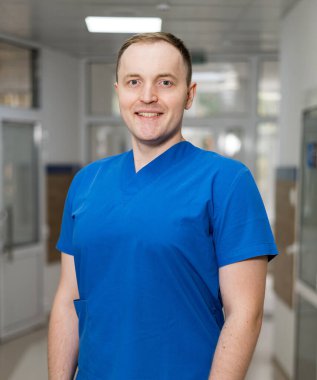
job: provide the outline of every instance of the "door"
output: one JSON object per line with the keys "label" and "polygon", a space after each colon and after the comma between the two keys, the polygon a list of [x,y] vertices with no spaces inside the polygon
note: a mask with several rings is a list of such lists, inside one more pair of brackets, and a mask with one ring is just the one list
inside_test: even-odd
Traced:
{"label": "door", "polygon": [[43,269],[44,245],[41,237],[42,213],[42,174],[40,153],[41,127],[35,123],[7,121],[1,123],[0,128],[0,340],[7,338],[38,324],[44,320],[43,305]]}
{"label": "door", "polygon": [[305,112],[304,117],[304,123],[302,149],[301,176],[300,185],[300,220],[299,227],[300,235],[299,244],[300,250],[298,258],[298,277],[296,285],[297,297],[297,308],[296,379],[308,379],[317,380],[317,109]]}

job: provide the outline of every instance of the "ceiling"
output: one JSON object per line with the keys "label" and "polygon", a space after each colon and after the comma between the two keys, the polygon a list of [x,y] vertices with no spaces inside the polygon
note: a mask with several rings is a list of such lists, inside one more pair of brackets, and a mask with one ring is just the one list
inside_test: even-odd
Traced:
{"label": "ceiling", "polygon": [[[0,0],[0,34],[24,39],[57,49],[79,57],[103,57],[112,62],[121,44],[130,35],[124,34],[92,34],[88,32],[84,20],[88,16],[144,16],[161,17],[163,21],[162,30],[174,33],[183,40],[192,52],[203,53],[208,57],[212,55],[230,53],[238,54],[259,53],[274,53],[278,52],[280,18],[299,0],[169,0],[168,2],[155,0],[24,0]],[[169,10],[160,10],[158,5],[163,3],[169,5]]]}

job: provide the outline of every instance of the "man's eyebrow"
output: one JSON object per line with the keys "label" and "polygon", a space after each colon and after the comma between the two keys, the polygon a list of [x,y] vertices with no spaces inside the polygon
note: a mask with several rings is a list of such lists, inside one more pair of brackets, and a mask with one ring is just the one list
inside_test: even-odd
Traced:
{"label": "man's eyebrow", "polygon": [[156,77],[158,78],[167,77],[174,78],[172,79],[176,81],[177,79],[177,77],[171,73],[163,73],[161,74],[160,74]]}
{"label": "man's eyebrow", "polygon": [[[174,74],[166,72],[165,74],[164,72],[159,74],[156,77],[156,79],[165,78],[172,78],[176,83],[177,79],[177,78]],[[128,80],[132,78],[138,78],[142,77],[142,75],[137,73],[128,73],[130,74],[126,74],[123,78],[124,81]]]}
{"label": "man's eyebrow", "polygon": [[140,77],[140,74],[135,73],[132,73],[125,75],[124,78],[125,79],[131,78]]}

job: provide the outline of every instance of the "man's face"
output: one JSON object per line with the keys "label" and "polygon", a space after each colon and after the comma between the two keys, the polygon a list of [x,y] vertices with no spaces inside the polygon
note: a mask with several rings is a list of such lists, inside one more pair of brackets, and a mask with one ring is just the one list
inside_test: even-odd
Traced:
{"label": "man's face", "polygon": [[158,145],[175,138],[181,137],[181,126],[184,109],[190,108],[195,92],[196,84],[187,85],[186,80],[187,69],[180,53],[175,47],[164,41],[158,41],[153,43],[135,43],[128,47],[122,55],[118,71],[118,81],[115,86],[117,91],[121,114],[135,141],[150,145]]}

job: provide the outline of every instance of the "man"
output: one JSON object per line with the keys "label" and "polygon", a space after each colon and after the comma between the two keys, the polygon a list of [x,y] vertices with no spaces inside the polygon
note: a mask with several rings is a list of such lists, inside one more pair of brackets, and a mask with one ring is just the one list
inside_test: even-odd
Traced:
{"label": "man", "polygon": [[131,134],[133,150],[92,163],[80,171],[73,180],[66,200],[60,238],[57,245],[62,254],[61,278],[52,311],[49,333],[49,372],[51,380],[72,379],[78,363],[77,380],[239,380],[244,379],[261,327],[267,263],[277,252],[262,201],[249,170],[240,163],[200,149],[183,139],[181,129],[184,110],[190,108],[196,91],[196,84],[191,82],[191,65],[189,53],[181,41],[171,34],[155,33],[134,36],[123,45],[118,55],[116,89],[122,116]]}

